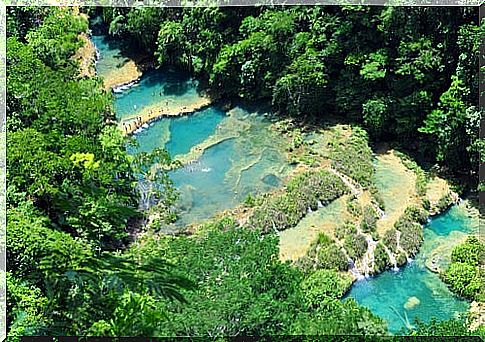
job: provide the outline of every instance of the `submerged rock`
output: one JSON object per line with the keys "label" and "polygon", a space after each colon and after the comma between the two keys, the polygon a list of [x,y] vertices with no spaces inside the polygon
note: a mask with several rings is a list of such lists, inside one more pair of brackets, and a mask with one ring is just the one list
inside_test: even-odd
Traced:
{"label": "submerged rock", "polygon": [[266,174],[262,179],[263,183],[275,187],[279,187],[281,184],[281,180],[276,175],[272,174]]}
{"label": "submerged rock", "polygon": [[420,304],[420,300],[416,297],[414,296],[410,296],[407,301],[404,305],[404,308],[407,310],[413,309],[416,306]]}

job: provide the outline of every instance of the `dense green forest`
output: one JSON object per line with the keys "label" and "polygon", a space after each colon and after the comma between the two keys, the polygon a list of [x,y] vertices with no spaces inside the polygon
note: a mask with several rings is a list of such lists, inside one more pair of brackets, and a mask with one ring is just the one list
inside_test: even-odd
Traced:
{"label": "dense green forest", "polygon": [[144,8],[104,8],[100,12],[109,26],[109,34],[131,39],[132,43],[157,59],[160,64],[176,64],[206,79],[213,92],[222,97],[238,96],[250,99],[268,99],[280,113],[315,118],[331,115],[361,123],[368,129],[375,141],[391,140],[450,169],[454,173],[472,175],[476,184],[479,153],[484,144],[478,138],[480,115],[478,104],[478,50],[484,27],[478,25],[478,8],[468,7],[440,8],[412,7],[373,7],[357,6],[297,7],[245,7],[235,11],[230,8],[198,8],[176,9]]}
{"label": "dense green forest", "polygon": [[[278,239],[268,224],[272,212],[285,211],[276,229],[282,230],[300,220],[308,205],[332,200],[348,190],[328,173],[304,175],[290,183],[281,197],[272,199],[258,208],[247,227],[241,227],[230,217],[209,223],[192,236],[170,237],[150,232],[133,242],[133,227],[148,214],[138,207],[137,175],[151,173],[155,187],[152,195],[168,213],[177,196],[164,168],[172,162],[165,150],[129,155],[125,148],[130,142],[116,127],[112,94],[103,90],[99,77],[78,77],[78,65],[71,57],[82,44],[78,34],[88,32],[88,20],[67,9],[47,7],[7,8],[7,239],[8,335],[209,336],[304,334],[389,334],[385,322],[352,299],[340,300],[352,283],[334,252],[334,243],[323,237],[317,242],[330,260],[320,261],[319,267],[295,267],[278,259]],[[478,26],[477,8],[325,7],[294,7],[194,8],[90,8],[80,9],[91,16],[102,15],[110,35],[125,39],[161,64],[175,65],[193,72],[219,97],[269,101],[280,115],[316,122],[325,115],[364,125],[373,141],[393,141],[458,177],[466,174],[467,187],[476,188],[479,152],[484,142],[478,139],[480,113],[478,106],[478,49],[483,29]],[[470,256],[466,250],[478,242],[472,239],[453,252],[453,262],[443,277],[458,294],[480,300],[478,263],[483,254]],[[415,330],[402,333],[425,335],[469,335],[464,319],[418,324]],[[372,188],[366,168],[353,175],[353,157],[363,154],[357,149],[334,156],[342,170]],[[413,210],[401,221],[403,234],[414,228],[410,222],[423,220]],[[302,208],[287,204],[299,193],[312,194],[301,198]],[[365,153],[371,155],[366,133],[360,133],[358,142],[365,141]],[[409,250],[412,255],[421,241],[411,242]],[[354,254],[362,253],[357,243],[351,247]],[[367,217],[370,232],[375,219]],[[308,188],[317,181],[320,191]],[[413,230],[409,239],[419,240]],[[156,173],[149,167],[160,166]]]}

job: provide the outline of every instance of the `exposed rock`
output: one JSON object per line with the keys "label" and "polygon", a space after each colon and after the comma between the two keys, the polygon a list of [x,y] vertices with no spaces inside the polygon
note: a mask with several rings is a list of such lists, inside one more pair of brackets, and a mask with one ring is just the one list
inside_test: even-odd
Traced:
{"label": "exposed rock", "polygon": [[475,331],[478,327],[483,326],[485,325],[485,303],[481,302],[473,301],[471,304],[469,311],[468,324],[469,322],[469,330],[471,331]]}

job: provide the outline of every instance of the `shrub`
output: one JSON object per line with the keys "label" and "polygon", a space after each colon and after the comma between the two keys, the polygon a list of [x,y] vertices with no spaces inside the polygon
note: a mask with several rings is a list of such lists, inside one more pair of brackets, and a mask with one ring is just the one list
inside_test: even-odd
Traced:
{"label": "shrub", "polygon": [[347,273],[340,273],[334,270],[317,270],[304,280],[301,285],[307,305],[312,308],[318,308],[323,301],[328,298],[332,298],[337,299],[342,297],[349,289],[352,283],[352,278]]}
{"label": "shrub", "polygon": [[335,235],[339,240],[343,239],[347,236],[353,234],[357,232],[357,229],[354,223],[349,221],[347,221],[341,226],[337,226],[335,229]]}
{"label": "shrub", "polygon": [[374,173],[374,169],[372,151],[368,145],[368,137],[366,132],[362,129],[358,127],[353,127],[351,135],[344,144],[342,144],[336,147],[332,155],[332,167],[352,178],[365,188],[367,188],[373,184],[372,180]]}
{"label": "shrub", "polygon": [[449,267],[442,275],[443,280],[449,285],[452,291],[463,297],[470,299],[477,299],[481,288],[484,288],[485,284],[483,270],[481,273],[479,268],[466,263],[458,262],[454,262]]}
{"label": "shrub", "polygon": [[383,243],[379,242],[376,247],[375,251],[374,252],[374,271],[375,273],[379,273],[383,271],[389,267],[390,266],[390,262],[389,257],[385,249]]}
{"label": "shrub", "polygon": [[311,261],[315,268],[320,269],[333,269],[337,270],[344,271],[348,270],[348,260],[346,256],[340,247],[329,237],[323,233],[320,233],[316,241],[310,246],[307,256]]}
{"label": "shrub", "polygon": [[414,256],[418,251],[421,244],[423,240],[423,231],[422,227],[418,224],[408,221],[398,221],[395,226],[395,228],[401,231],[400,241],[400,245],[410,256]]}
{"label": "shrub", "polygon": [[443,280],[450,286],[451,290],[463,297],[474,300],[481,301],[485,300],[485,271],[482,267],[485,263],[485,245],[480,242],[475,236],[469,236],[465,242],[457,246],[453,249],[451,257],[452,263],[442,275]]}
{"label": "shrub", "polygon": [[465,242],[455,247],[452,252],[451,258],[453,262],[459,262],[466,263],[473,266],[478,266],[485,263],[485,245],[480,242],[477,237],[473,236],[469,236]]}
{"label": "shrub", "polygon": [[446,195],[439,199],[438,203],[436,205],[436,212],[439,213],[446,211],[453,203],[453,199],[451,195],[451,193],[447,193]]}
{"label": "shrub", "polygon": [[358,217],[362,215],[362,210],[360,205],[355,194],[347,199],[346,206],[347,204],[347,211],[352,215],[355,217]]}
{"label": "shrub", "polygon": [[287,184],[285,193],[275,197],[267,198],[261,206],[256,208],[249,220],[249,226],[255,228],[259,228],[264,232],[270,232],[274,230],[284,230],[294,226],[306,215],[308,207],[317,210],[319,202],[325,205],[346,193],[348,189],[339,177],[325,170],[321,170],[302,173],[294,178]]}
{"label": "shrub", "polygon": [[353,260],[355,260],[363,256],[367,250],[368,246],[366,239],[363,235],[359,234],[351,234],[353,235],[349,235],[345,238],[344,247],[346,250],[349,257]]}
{"label": "shrub", "polygon": [[344,271],[348,270],[348,260],[343,252],[340,247],[339,247],[334,243],[330,244],[330,245],[320,248],[317,253],[317,268],[322,269],[335,269],[340,271]]}
{"label": "shrub", "polygon": [[404,219],[414,222],[422,224],[426,223],[429,215],[429,213],[423,208],[412,205],[412,206],[407,207],[404,214]]}
{"label": "shrub", "polygon": [[383,239],[383,242],[389,249],[391,251],[394,253],[398,252],[397,251],[397,233],[396,229],[391,229],[385,232]]}
{"label": "shrub", "polygon": [[397,266],[401,266],[406,264],[407,260],[406,254],[404,252],[400,252],[396,258],[396,260]]}
{"label": "shrub", "polygon": [[375,231],[376,229],[376,224],[378,217],[374,209],[370,205],[366,205],[364,208],[363,213],[363,217],[361,223],[361,227],[362,231],[367,232]]}

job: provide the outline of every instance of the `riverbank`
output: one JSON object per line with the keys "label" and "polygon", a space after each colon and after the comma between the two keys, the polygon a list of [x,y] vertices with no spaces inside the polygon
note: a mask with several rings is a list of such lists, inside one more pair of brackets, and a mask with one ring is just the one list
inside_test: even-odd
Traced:
{"label": "riverbank", "polygon": [[206,108],[212,104],[211,98],[205,97],[199,97],[201,98],[191,103],[180,106],[170,106],[168,101],[162,101],[157,104],[145,107],[134,115],[123,119],[118,125],[123,135],[127,136],[136,133],[142,129],[147,129],[152,122],[161,118],[188,115]]}
{"label": "riverbank", "polygon": [[110,73],[103,75],[103,85],[105,90],[112,90],[115,88],[122,87],[136,82],[140,79],[143,74],[140,68],[135,61],[129,60],[124,63],[118,68],[114,69]]}
{"label": "riverbank", "polygon": [[96,76],[95,62],[96,64],[96,48],[93,43],[89,38],[86,33],[81,33],[78,38],[83,42],[83,46],[77,50],[75,54],[71,58],[79,63],[79,78],[89,77],[90,78]]}

